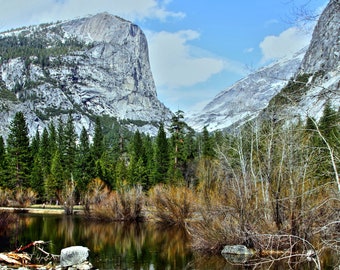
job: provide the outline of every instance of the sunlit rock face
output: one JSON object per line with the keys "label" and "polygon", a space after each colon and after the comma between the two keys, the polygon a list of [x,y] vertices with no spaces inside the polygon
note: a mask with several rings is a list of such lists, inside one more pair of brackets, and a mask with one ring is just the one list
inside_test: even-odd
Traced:
{"label": "sunlit rock face", "polygon": [[335,110],[339,110],[340,104],[340,29],[339,25],[340,17],[340,4],[339,0],[330,0],[328,4],[320,16],[316,26],[313,32],[313,36],[308,49],[297,72],[295,77],[305,74],[309,74],[309,78],[305,91],[302,96],[300,101],[296,104],[289,104],[283,111],[283,115],[288,115],[292,117],[297,116],[303,119],[307,117],[312,117],[318,120],[322,115],[324,106],[328,101]]}
{"label": "sunlit rock face", "polygon": [[[312,38],[308,47],[300,51],[290,58],[281,59],[275,63],[257,70],[220,93],[201,111],[189,117],[188,122],[197,130],[202,130],[205,125],[211,130],[226,130],[241,126],[245,123],[255,118],[264,116],[263,110],[275,110],[275,117],[290,121],[294,121],[298,119],[304,120],[307,117],[313,117],[317,119],[321,117],[326,102],[330,102],[334,109],[338,109],[340,105],[340,31],[339,23],[340,19],[340,5],[339,0],[331,0],[320,16],[313,32]],[[292,102],[276,108],[268,108],[270,101],[278,95],[291,78],[294,80],[303,75],[310,76],[306,85],[297,95],[299,95],[298,102]]]}
{"label": "sunlit rock face", "polygon": [[340,4],[339,0],[331,0],[321,15],[316,26],[314,30],[312,39],[309,46],[308,50],[302,62],[299,73],[312,73],[317,72],[321,70],[325,72],[331,71],[340,70],[340,29],[339,25],[340,19]]}
{"label": "sunlit rock face", "polygon": [[2,59],[0,69],[0,85],[2,93],[0,97],[0,135],[6,136],[9,124],[17,111],[24,111],[31,135],[47,126],[50,121],[56,121],[59,117],[65,120],[70,112],[75,122],[77,132],[80,133],[83,126],[91,132],[93,128],[93,116],[100,115],[106,115],[121,120],[128,120],[130,129],[139,129],[145,132],[154,133],[157,129],[153,124],[171,119],[171,112],[158,99],[149,61],[147,40],[143,32],[137,25],[118,17],[105,13],[69,21],[28,27],[7,32],[0,33],[2,39],[13,35],[27,38],[32,44],[41,42],[49,52],[54,52],[45,59],[41,56],[41,48],[27,57],[20,56]]}
{"label": "sunlit rock face", "polygon": [[210,130],[223,130],[241,126],[248,121],[255,118],[260,114],[261,110],[265,109],[268,105],[270,100],[285,86],[288,80],[292,77],[299,67],[306,50],[307,49],[303,49],[291,57],[284,58],[274,63],[264,67],[250,74],[246,77],[238,81],[230,87],[220,93],[199,112],[189,117],[188,122],[197,130],[202,130],[205,125]]}

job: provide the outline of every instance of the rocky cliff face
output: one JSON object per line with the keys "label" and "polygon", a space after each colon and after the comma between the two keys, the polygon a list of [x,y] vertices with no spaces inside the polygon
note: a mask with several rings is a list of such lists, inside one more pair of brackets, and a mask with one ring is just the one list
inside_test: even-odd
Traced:
{"label": "rocky cliff face", "polygon": [[340,46],[340,29],[339,25],[340,21],[340,0],[331,0],[325,9],[320,17],[316,26],[314,30],[312,39],[309,46],[308,50],[303,60],[300,68],[299,73],[314,73],[322,70],[326,72],[332,71],[338,68],[340,64],[340,52],[339,54]]}
{"label": "rocky cliff face", "polygon": [[[130,122],[130,128],[153,133],[156,129],[153,124],[170,119],[172,113],[158,100],[149,62],[147,40],[139,27],[125,20],[106,13],[102,13],[94,16],[59,23],[34,26],[8,32],[0,33],[0,46],[3,50],[0,69],[0,134],[6,137],[8,126],[17,111],[23,111],[26,117],[31,134],[35,133],[37,129],[41,130],[51,121],[55,121],[60,117],[64,120],[70,112],[75,120],[76,129],[79,133],[83,126],[90,131],[93,129],[93,116],[107,116]],[[7,48],[10,41],[18,46]]]}
{"label": "rocky cliff face", "polygon": [[[307,116],[311,116],[317,119],[322,115],[323,107],[329,100],[335,109],[340,107],[340,29],[339,25],[340,19],[340,0],[331,0],[321,15],[315,28],[309,47],[303,50],[290,59],[283,59],[269,66],[263,68],[251,74],[220,93],[199,113],[189,118],[188,122],[197,130],[201,130],[205,125],[211,130],[234,128],[256,117],[264,116],[263,109],[275,113],[275,117],[283,118],[290,122],[297,117],[303,119]],[[292,83],[300,84],[299,79],[304,78],[307,82],[296,92],[282,93],[290,78]],[[278,95],[285,96],[286,102],[272,102],[279,99]]]}
{"label": "rocky cliff face", "polygon": [[300,65],[306,49],[304,49],[294,55],[294,57],[282,59],[253,73],[242,79],[216,96],[212,101],[207,104],[201,112],[188,118],[188,123],[193,126],[196,130],[201,131],[205,125],[209,130],[226,129],[239,126],[252,119],[258,116],[261,111],[268,106],[269,101],[276,95],[294,74]]}
{"label": "rocky cliff face", "polygon": [[301,76],[309,76],[308,81],[303,89],[299,103],[290,103],[282,110],[281,114],[293,117],[298,116],[303,118],[310,116],[318,119],[321,117],[325,103],[329,102],[337,111],[340,106],[340,29],[339,25],[340,19],[340,0],[331,0],[322,13],[314,30],[312,38],[309,47],[294,78]]}

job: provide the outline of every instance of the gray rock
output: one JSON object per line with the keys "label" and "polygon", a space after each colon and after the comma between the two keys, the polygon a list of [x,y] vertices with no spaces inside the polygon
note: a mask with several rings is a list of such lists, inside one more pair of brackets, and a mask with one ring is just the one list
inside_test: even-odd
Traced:
{"label": "gray rock", "polygon": [[73,267],[68,267],[68,270],[89,270],[93,268],[92,264],[87,261],[84,262],[76,265],[71,266]]}
{"label": "gray rock", "polygon": [[223,254],[227,254],[244,255],[252,255],[254,254],[254,250],[250,249],[243,245],[226,245],[223,249],[221,253]]}
{"label": "gray rock", "polygon": [[82,263],[87,260],[87,259],[89,255],[89,250],[87,247],[79,246],[70,246],[72,247],[68,247],[61,250],[60,259],[60,264],[63,268],[64,267],[81,264]]}
{"label": "gray rock", "polygon": [[242,245],[228,245],[224,247],[221,253],[224,258],[228,261],[232,263],[243,263],[247,262],[249,258],[250,258],[255,254],[255,250],[251,249],[248,249],[246,246]]}

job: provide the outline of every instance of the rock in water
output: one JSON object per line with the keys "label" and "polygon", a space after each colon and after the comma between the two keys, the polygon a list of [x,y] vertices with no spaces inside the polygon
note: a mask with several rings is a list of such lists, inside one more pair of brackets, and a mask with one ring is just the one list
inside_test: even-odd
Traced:
{"label": "rock in water", "polygon": [[227,245],[226,247],[225,245],[221,253],[224,258],[228,261],[232,263],[236,263],[238,264],[242,263],[246,263],[250,257],[251,258],[255,253],[255,250],[251,249],[248,249],[246,246],[242,245]]}
{"label": "rock in water", "polygon": [[89,255],[89,250],[87,247],[79,246],[70,246],[72,247],[68,247],[61,250],[60,261],[60,266],[65,267],[80,264],[87,260],[87,259]]}
{"label": "rock in water", "polygon": [[232,245],[228,246],[229,245],[225,246],[221,253],[223,254],[227,254],[244,255],[253,255],[254,253],[255,252],[251,249],[248,249],[246,246],[242,245]]}

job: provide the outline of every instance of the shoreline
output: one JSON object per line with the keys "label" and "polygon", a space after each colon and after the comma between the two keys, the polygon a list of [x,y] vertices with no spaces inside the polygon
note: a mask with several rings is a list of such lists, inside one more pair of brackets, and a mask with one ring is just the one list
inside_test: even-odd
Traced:
{"label": "shoreline", "polygon": [[[40,214],[56,214],[60,215],[64,214],[66,215],[65,209],[61,206],[51,206],[49,205],[44,207],[41,205],[33,205],[35,206],[23,207],[0,207],[0,211],[5,211],[15,213],[19,213]],[[79,207],[75,207],[73,211],[73,215],[83,215],[84,211],[78,206]]]}

